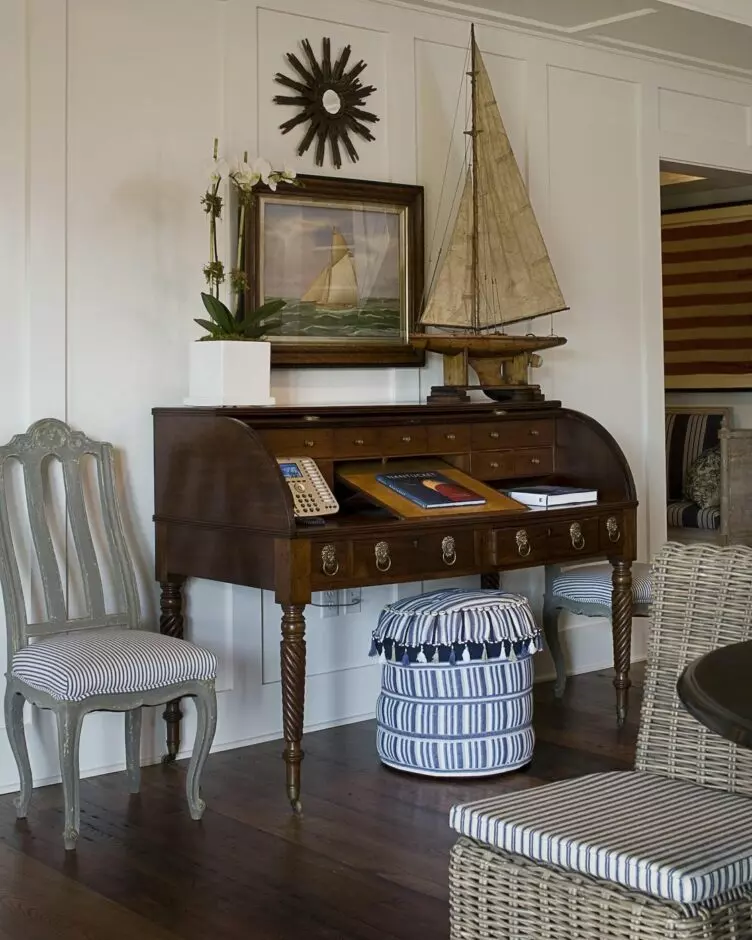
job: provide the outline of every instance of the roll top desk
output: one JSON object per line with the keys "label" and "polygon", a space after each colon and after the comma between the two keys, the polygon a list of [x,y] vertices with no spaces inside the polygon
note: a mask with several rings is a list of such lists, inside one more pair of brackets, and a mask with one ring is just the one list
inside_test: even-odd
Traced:
{"label": "roll top desk", "polygon": [[[498,571],[606,557],[613,566],[613,643],[618,720],[626,715],[631,643],[631,564],[635,557],[636,497],[632,475],[621,449],[605,429],[589,416],[546,401],[522,404],[394,405],[237,408],[160,408],[154,409],[156,577],[161,586],[161,630],[175,636],[183,635],[182,586],[188,576],[271,590],[282,609],[281,669],[287,794],[294,808],[299,808],[305,680],[305,609],[314,591],[479,574],[485,586],[498,586]],[[597,488],[598,503],[543,510],[459,512],[402,518],[387,507],[375,505],[340,481],[337,468],[357,462],[438,458],[497,488],[521,482],[549,482]],[[341,510],[315,526],[294,515],[291,491],[280,470],[277,457],[310,456],[338,498]],[[166,711],[169,760],[179,748],[180,703],[171,703]]]}

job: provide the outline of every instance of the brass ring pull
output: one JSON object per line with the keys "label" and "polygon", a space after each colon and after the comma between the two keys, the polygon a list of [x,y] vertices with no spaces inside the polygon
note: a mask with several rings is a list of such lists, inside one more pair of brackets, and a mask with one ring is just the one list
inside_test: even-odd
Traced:
{"label": "brass ring pull", "polygon": [[580,523],[578,522],[573,522],[570,526],[569,531],[572,545],[575,550],[579,551],[585,548],[585,540]]}
{"label": "brass ring pull", "polygon": [[522,557],[528,557],[531,551],[531,547],[526,529],[519,529],[515,536],[515,540],[517,545],[518,554]]}
{"label": "brass ring pull", "polygon": [[336,549],[334,545],[330,544],[325,544],[321,550],[322,572],[327,576],[331,577],[337,574],[339,570],[339,564],[336,557]]}
{"label": "brass ring pull", "polygon": [[410,435],[403,435],[401,439],[403,443],[404,442],[407,443],[411,442],[412,439]]}
{"label": "brass ring pull", "polygon": [[304,440],[304,446],[308,448],[314,447],[316,443],[312,440]]}
{"label": "brass ring pull", "polygon": [[455,539],[451,536],[445,536],[442,540],[441,546],[443,562],[448,566],[452,566],[456,563],[457,557]]}
{"label": "brass ring pull", "polygon": [[621,533],[617,517],[611,516],[606,520],[606,524],[609,540],[613,542],[618,542],[621,537]]}
{"label": "brass ring pull", "polygon": [[389,544],[385,541],[378,541],[374,547],[375,560],[377,569],[381,572],[389,571],[392,565],[392,560],[390,556]]}

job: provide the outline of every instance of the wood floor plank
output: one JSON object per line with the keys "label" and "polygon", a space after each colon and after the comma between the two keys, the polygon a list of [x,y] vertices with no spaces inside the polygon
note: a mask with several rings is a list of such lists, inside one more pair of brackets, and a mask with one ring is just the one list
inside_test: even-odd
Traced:
{"label": "wood floor plank", "polygon": [[641,688],[639,668],[626,729],[616,729],[613,689],[608,671],[572,678],[563,703],[553,700],[551,684],[536,685],[535,721],[537,744],[529,771],[476,780],[443,781],[390,771],[379,763],[375,750],[375,724],[368,721],[306,736],[303,817],[292,817],[284,793],[279,741],[211,755],[204,774],[204,795],[209,805],[201,824],[190,820],[184,794],[186,763],[143,768],[141,795],[130,797],[124,773],[81,781],[82,823],[78,853],[65,857],[61,836],[63,817],[60,787],[49,787],[35,794],[28,822],[16,823],[10,796],[0,798],[0,940],[105,940],[250,940],[444,940],[448,935],[447,878],[448,854],[455,837],[447,822],[453,803],[597,771],[628,768],[633,757]]}

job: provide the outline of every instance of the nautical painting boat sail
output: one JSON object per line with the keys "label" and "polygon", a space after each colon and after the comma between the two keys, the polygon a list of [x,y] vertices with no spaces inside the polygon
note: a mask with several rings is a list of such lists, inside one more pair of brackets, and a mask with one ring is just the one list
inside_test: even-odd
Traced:
{"label": "nautical painting boat sail", "polygon": [[454,225],[440,259],[420,322],[423,327],[437,327],[450,332],[413,334],[412,345],[444,354],[444,386],[433,391],[446,395],[451,389],[468,388],[468,363],[477,373],[482,389],[494,399],[540,397],[539,387],[527,385],[528,366],[540,364],[535,351],[563,344],[566,340],[557,336],[515,336],[504,333],[505,325],[557,313],[567,308],[506,131],[473,30],[471,34],[470,64],[471,100],[470,160],[459,183],[461,191]]}
{"label": "nautical painting boat sail", "polygon": [[342,234],[335,228],[332,232],[331,259],[329,263],[315,279],[309,288],[300,298],[303,303],[314,303],[320,308],[335,310],[343,310],[354,309],[358,306],[359,298],[357,278],[352,255]]}

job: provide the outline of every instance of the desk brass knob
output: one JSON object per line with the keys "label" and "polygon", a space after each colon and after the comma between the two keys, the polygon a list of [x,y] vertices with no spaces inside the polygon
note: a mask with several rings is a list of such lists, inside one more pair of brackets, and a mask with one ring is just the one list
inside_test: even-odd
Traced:
{"label": "desk brass knob", "polygon": [[491,431],[490,433],[489,431],[489,436],[494,439],[499,439],[500,435],[498,431]]}
{"label": "desk brass knob", "polygon": [[308,448],[314,447],[316,443],[312,440],[304,440],[304,446]]}
{"label": "desk brass knob", "polygon": [[570,526],[569,531],[572,545],[575,550],[580,551],[585,547],[585,540],[580,523],[578,522],[573,522]]}
{"label": "desk brass knob", "polygon": [[498,461],[489,461],[489,466],[494,469],[498,469],[499,465]]}
{"label": "desk brass knob", "polygon": [[539,436],[539,431],[536,429],[530,429],[529,433],[530,433],[531,436]]}
{"label": "desk brass knob", "polygon": [[613,542],[618,542],[621,537],[621,532],[617,517],[611,516],[606,520],[606,524],[609,540]]}
{"label": "desk brass knob", "polygon": [[519,529],[515,536],[518,553],[521,557],[528,557],[531,551],[531,547],[526,529]]}
{"label": "desk brass knob", "polygon": [[410,435],[403,435],[401,439],[403,443],[404,442],[407,443],[411,442],[412,439]]}
{"label": "desk brass knob", "polygon": [[456,563],[457,557],[455,539],[451,536],[445,536],[442,540],[441,546],[443,562],[447,565],[452,566]]}
{"label": "desk brass knob", "polygon": [[336,547],[331,544],[325,544],[321,550],[322,572],[327,576],[332,576],[336,575],[339,569],[339,565],[336,556]]}
{"label": "desk brass knob", "polygon": [[446,439],[452,441],[456,439],[456,435],[453,433],[446,433],[445,436]]}
{"label": "desk brass knob", "polygon": [[379,571],[384,572],[388,571],[391,568],[392,562],[390,555],[390,550],[388,542],[384,541],[378,541],[374,547],[374,551],[376,566]]}
{"label": "desk brass knob", "polygon": [[531,458],[531,464],[536,465],[540,464],[540,459],[536,457],[532,457],[534,458]]}
{"label": "desk brass knob", "polygon": [[362,438],[357,438],[352,442],[357,446],[363,446],[365,442]]}

